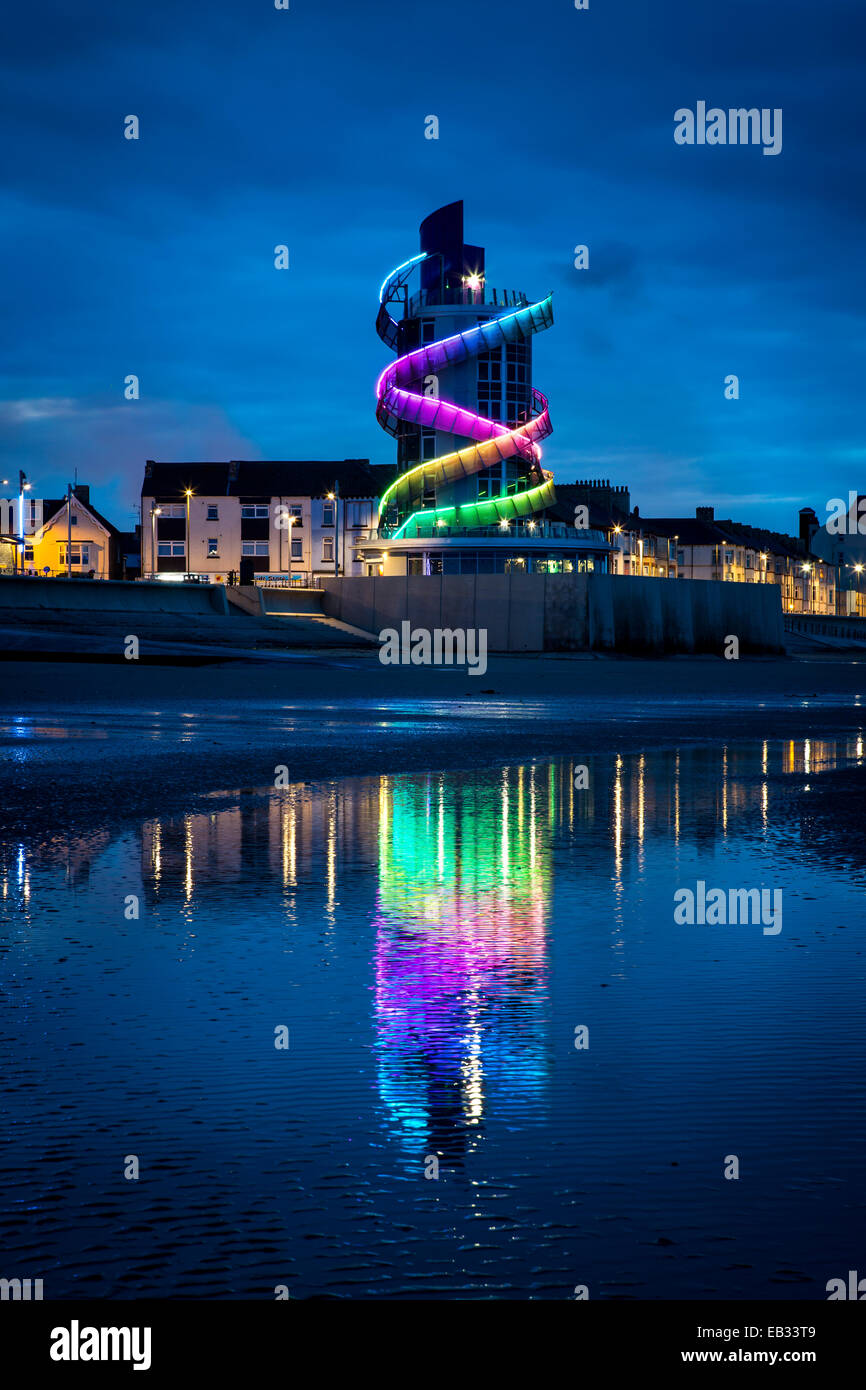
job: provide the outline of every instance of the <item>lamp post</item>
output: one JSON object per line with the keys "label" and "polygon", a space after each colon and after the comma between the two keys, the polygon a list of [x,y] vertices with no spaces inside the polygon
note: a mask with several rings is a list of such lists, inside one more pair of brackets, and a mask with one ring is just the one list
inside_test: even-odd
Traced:
{"label": "lamp post", "polygon": [[293,513],[289,513],[287,518],[288,522],[289,553],[288,558],[288,572],[290,584],[292,576],[292,541],[293,527],[297,519]]}
{"label": "lamp post", "polygon": [[24,570],[24,543],[25,535],[24,512],[24,492],[30,490],[31,485],[27,480],[25,472],[19,469],[19,511],[18,534],[19,544],[18,548],[21,554],[21,560],[22,574]]}
{"label": "lamp post", "polygon": [[185,548],[186,552],[186,575],[189,579],[190,571],[190,498],[192,494],[192,489],[188,488],[185,490],[186,506],[186,544]]}
{"label": "lamp post", "polygon": [[327,493],[328,499],[334,501],[335,546],[334,551],[335,577],[339,577],[339,483],[337,481],[332,492]]}
{"label": "lamp post", "polygon": [[158,573],[158,569],[156,557],[156,523],[155,518],[161,514],[161,509],[156,504],[153,499],[151,502],[151,521],[152,543],[152,576],[157,577]]}
{"label": "lamp post", "polygon": [[[811,610],[811,592],[809,576],[811,571],[811,565],[805,562],[802,566],[802,572],[804,576],[803,583],[803,606],[802,611],[805,613]],[[807,592],[809,596],[807,600]]]}
{"label": "lamp post", "polygon": [[339,577],[340,571],[340,524],[339,501],[339,483],[337,479],[334,489],[335,511],[335,577]]}

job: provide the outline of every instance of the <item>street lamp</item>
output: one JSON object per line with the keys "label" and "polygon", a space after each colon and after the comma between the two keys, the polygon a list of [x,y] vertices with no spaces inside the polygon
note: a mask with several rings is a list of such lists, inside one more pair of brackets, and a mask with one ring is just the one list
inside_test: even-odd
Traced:
{"label": "street lamp", "polygon": [[186,505],[186,574],[189,578],[190,570],[190,548],[191,544],[190,535],[190,498],[192,494],[192,488],[185,489]]}
{"label": "street lamp", "polygon": [[154,499],[151,502],[151,520],[152,542],[152,573],[155,578],[158,574],[158,568],[156,558],[156,526],[155,517],[161,515],[161,508],[156,505]]}
{"label": "street lamp", "polygon": [[332,492],[327,493],[328,498],[334,501],[335,507],[334,523],[335,531],[335,549],[334,553],[335,577],[339,577],[340,569],[340,541],[339,518],[339,482],[337,481]]}
{"label": "street lamp", "polygon": [[30,490],[31,485],[27,480],[26,475],[23,470],[19,470],[19,497],[18,546],[16,551],[20,551],[22,574],[24,570],[24,540],[25,536],[24,515],[24,492]]}
{"label": "street lamp", "polygon": [[24,492],[31,490],[31,485],[27,480],[26,475],[23,470],[19,470],[19,540],[23,541],[25,532],[24,523]]}
{"label": "street lamp", "polygon": [[288,561],[289,559],[288,569],[289,579],[291,584],[292,572],[292,529],[298,518],[294,514],[290,512],[287,517],[289,534],[289,550]]}

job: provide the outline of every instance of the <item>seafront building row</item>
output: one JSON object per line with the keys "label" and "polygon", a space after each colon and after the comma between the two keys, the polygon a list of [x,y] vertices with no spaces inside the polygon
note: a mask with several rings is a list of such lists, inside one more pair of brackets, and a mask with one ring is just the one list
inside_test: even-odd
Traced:
{"label": "seafront building row", "polygon": [[[554,501],[541,516],[478,529],[456,546],[447,527],[430,528],[402,546],[383,546],[377,525],[380,496],[394,470],[357,460],[148,464],[142,487],[142,524],[133,531],[121,532],[92,503],[88,487],[78,486],[68,499],[27,499],[21,544],[18,539],[18,500],[0,499],[0,573],[121,579],[207,579],[215,582],[313,587],[324,577],[405,574],[592,571],[635,577],[731,581],[779,586],[782,612],[866,617],[866,537],[857,534],[854,516],[849,534],[829,536],[810,507],[800,511],[797,537],[714,516],[712,507],[698,506],[694,517],[646,517],[630,505],[629,490],[600,479],[557,485]],[[573,526],[579,508],[589,515],[586,528]]]}
{"label": "seafront building row", "polygon": [[731,518],[717,518],[711,505],[698,505],[692,517],[648,517],[632,506],[628,487],[596,479],[558,485],[543,464],[542,443],[553,430],[548,400],[533,380],[533,343],[553,325],[553,295],[533,299],[520,290],[494,287],[486,278],[485,248],[465,242],[462,200],[439,208],[420,224],[419,249],[386,275],[379,291],[375,327],[387,357],[375,387],[376,421],[395,440],[393,464],[373,464],[367,459],[145,463],[139,521],[134,532],[121,532],[94,508],[87,486],[70,487],[66,498],[37,500],[21,472],[18,498],[0,499],[0,572],[93,578],[202,579],[234,585],[317,587],[324,577],[490,575],[515,571],[540,574],[607,573],[625,577],[727,581],[778,586],[782,612],[866,617],[862,588],[866,535],[860,533],[860,497],[851,493],[849,524],[831,534],[810,507],[801,508],[796,535],[777,533]]}

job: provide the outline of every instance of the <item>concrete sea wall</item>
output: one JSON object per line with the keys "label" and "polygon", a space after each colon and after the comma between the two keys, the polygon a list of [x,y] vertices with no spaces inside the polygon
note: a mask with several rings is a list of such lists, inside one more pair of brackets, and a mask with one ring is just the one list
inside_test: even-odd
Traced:
{"label": "concrete sea wall", "polygon": [[77,579],[25,578],[3,577],[0,581],[0,608],[20,612],[27,610],[49,610],[53,612],[112,613],[116,612],[177,615],[224,614],[228,612],[225,590],[223,585],[156,581],[133,582]]}
{"label": "concrete sea wall", "polygon": [[487,628],[488,650],[505,652],[538,651],[601,651],[654,655],[707,652],[722,656],[728,636],[737,636],[741,654],[785,651],[780,594],[776,586],[708,581],[647,579],[596,574],[544,575],[512,571],[501,575],[397,576],[322,580],[324,611],[328,616],[375,633],[408,620],[417,628]]}

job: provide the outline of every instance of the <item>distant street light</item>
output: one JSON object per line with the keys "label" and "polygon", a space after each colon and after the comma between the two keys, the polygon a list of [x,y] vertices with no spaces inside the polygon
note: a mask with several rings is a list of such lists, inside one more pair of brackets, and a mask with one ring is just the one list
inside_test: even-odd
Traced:
{"label": "distant street light", "polygon": [[155,518],[161,514],[161,508],[155,505],[155,503],[152,499],[151,506],[152,553],[152,573],[155,577],[158,576],[158,569],[156,557],[156,525]]}
{"label": "distant street light", "polygon": [[186,504],[186,575],[189,576],[190,572],[190,549],[191,545],[190,530],[190,498],[192,494],[192,489],[188,488],[185,490]]}

